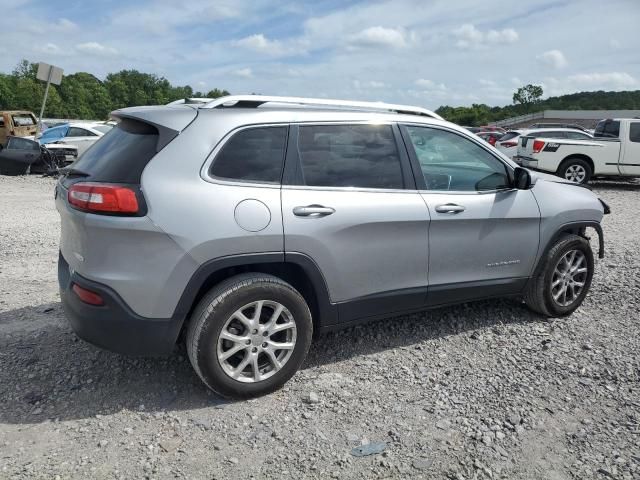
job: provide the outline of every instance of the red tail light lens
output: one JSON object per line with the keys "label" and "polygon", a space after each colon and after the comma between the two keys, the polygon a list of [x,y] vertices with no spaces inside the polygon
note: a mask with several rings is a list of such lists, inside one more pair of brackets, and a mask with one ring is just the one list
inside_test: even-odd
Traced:
{"label": "red tail light lens", "polygon": [[507,148],[514,147],[518,145],[518,143],[513,141],[507,141],[503,142],[500,142],[500,145]]}
{"label": "red tail light lens", "polygon": [[100,306],[104,305],[104,301],[102,297],[98,294],[82,287],[76,284],[73,284],[72,289],[80,299],[82,301],[85,303],[96,306]]}
{"label": "red tail light lens", "polygon": [[109,213],[132,214],[138,213],[139,206],[135,191],[132,188],[118,185],[82,182],[71,185],[68,191],[68,200],[71,205],[80,210],[98,213]]}
{"label": "red tail light lens", "polygon": [[545,142],[541,140],[535,140],[533,144],[533,153],[538,153],[544,148],[545,144]]}

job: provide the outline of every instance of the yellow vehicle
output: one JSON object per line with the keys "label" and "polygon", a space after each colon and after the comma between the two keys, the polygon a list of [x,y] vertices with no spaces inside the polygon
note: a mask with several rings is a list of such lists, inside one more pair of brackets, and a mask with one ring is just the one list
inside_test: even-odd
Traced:
{"label": "yellow vehicle", "polygon": [[29,111],[17,111],[0,111],[0,144],[4,144],[9,136],[23,137],[28,136],[35,136],[37,128],[37,120],[35,115]]}

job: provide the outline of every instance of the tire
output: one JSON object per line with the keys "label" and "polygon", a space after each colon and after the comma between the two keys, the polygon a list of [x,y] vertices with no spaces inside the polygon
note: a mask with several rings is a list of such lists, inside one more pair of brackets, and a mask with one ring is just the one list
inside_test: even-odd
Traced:
{"label": "tire", "polygon": [[576,183],[583,184],[587,184],[593,173],[591,166],[587,161],[577,157],[571,157],[564,160],[556,172],[557,176]]}
{"label": "tire", "polygon": [[[248,398],[266,394],[278,389],[290,379],[303,363],[311,343],[313,328],[311,313],[303,297],[291,285],[272,275],[257,273],[249,273],[231,277],[211,289],[198,304],[191,316],[187,331],[186,345],[189,358],[197,374],[210,389],[222,396],[230,398]],[[261,311],[256,323],[256,311]],[[279,316],[271,323],[279,309]],[[287,347],[278,350],[276,346]],[[242,362],[247,362],[241,370]],[[275,333],[267,327],[275,329]]]}
{"label": "tire", "polygon": [[[591,285],[594,267],[594,258],[589,242],[584,238],[577,235],[567,234],[558,239],[541,260],[536,272],[527,285],[524,298],[526,304],[531,310],[549,317],[560,317],[569,315],[581,305]],[[562,294],[558,300],[553,295],[562,290],[564,279],[557,272],[557,268],[562,271],[567,265],[566,261],[570,258],[572,252],[577,252],[573,261],[577,264],[581,255],[584,261],[580,262],[581,268],[577,267],[571,278],[569,273],[565,279],[572,278],[577,283],[583,284],[578,293],[575,285],[566,287],[567,295],[563,300]],[[586,271],[582,273],[577,271],[586,267]],[[575,296],[572,300],[569,298],[572,291]],[[560,285],[553,286],[558,280]]]}

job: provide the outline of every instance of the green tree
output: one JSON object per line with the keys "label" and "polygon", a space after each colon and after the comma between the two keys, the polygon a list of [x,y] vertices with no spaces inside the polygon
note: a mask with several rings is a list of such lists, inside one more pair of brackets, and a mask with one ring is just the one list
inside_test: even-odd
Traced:
{"label": "green tree", "polygon": [[513,103],[517,105],[521,105],[525,110],[529,110],[532,105],[534,105],[540,101],[543,94],[543,90],[541,86],[530,84],[519,88],[513,95]]}

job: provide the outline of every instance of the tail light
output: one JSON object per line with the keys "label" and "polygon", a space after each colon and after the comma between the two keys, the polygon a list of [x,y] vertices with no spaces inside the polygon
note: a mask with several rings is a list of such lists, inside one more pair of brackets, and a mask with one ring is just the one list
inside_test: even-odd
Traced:
{"label": "tail light", "polygon": [[138,199],[134,188],[115,184],[106,184],[85,182],[81,182],[72,185],[68,191],[68,200],[71,205],[79,210],[94,213],[129,214],[137,214],[140,210]]}
{"label": "tail light", "polygon": [[545,144],[545,142],[541,140],[535,140],[533,144],[533,153],[538,153],[544,148]]}
{"label": "tail light", "polygon": [[510,148],[511,147],[515,147],[519,144],[517,142],[511,141],[507,141],[503,142],[499,142],[502,147]]}

